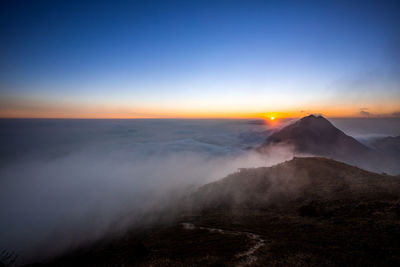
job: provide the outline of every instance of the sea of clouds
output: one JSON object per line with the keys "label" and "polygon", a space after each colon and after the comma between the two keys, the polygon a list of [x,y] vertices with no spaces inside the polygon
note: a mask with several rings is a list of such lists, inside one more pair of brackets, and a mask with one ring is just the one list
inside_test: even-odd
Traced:
{"label": "sea of clouds", "polygon": [[290,152],[283,149],[277,149],[268,155],[262,155],[250,149],[262,143],[276,125],[269,125],[263,121],[235,120],[1,120],[0,173],[0,249],[17,252],[26,261],[47,257],[78,246],[82,243],[100,238],[108,233],[120,231],[133,225],[143,223],[145,214],[165,204],[176,195],[186,193],[201,185],[223,177],[239,168],[248,167],[268,166],[291,158]]}
{"label": "sea of clouds", "polygon": [[[223,177],[239,168],[269,166],[292,158],[293,154],[290,148],[277,147],[263,154],[258,153],[251,148],[261,145],[272,131],[291,121],[271,124],[262,120],[0,120],[0,250],[14,251],[20,256],[19,263],[46,258],[110,234],[121,232],[133,226],[146,224],[152,211],[168,206],[181,195],[188,194],[199,186]],[[375,127],[361,120],[358,128],[351,127],[358,122],[333,120],[334,124],[348,133],[355,133],[365,137],[369,134],[390,135],[398,130],[397,126],[393,130],[390,122],[386,132],[382,132],[383,126]]]}

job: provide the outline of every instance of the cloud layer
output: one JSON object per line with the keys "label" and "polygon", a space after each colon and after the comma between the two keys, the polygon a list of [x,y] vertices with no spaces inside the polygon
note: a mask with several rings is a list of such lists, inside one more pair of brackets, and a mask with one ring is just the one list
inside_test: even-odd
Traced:
{"label": "cloud layer", "polygon": [[4,134],[0,172],[2,190],[0,197],[2,219],[0,223],[0,248],[15,251],[25,260],[29,260],[56,254],[84,243],[101,237],[108,233],[120,232],[135,224],[144,223],[144,216],[154,209],[160,208],[160,202],[166,205],[172,194],[183,193],[197,186],[225,176],[241,167],[253,167],[271,165],[290,157],[290,152],[279,149],[264,157],[247,149],[262,142],[268,134],[267,126],[262,123],[256,124],[245,121],[191,121],[179,120],[93,121],[64,121],[43,120],[39,121],[1,121]]}

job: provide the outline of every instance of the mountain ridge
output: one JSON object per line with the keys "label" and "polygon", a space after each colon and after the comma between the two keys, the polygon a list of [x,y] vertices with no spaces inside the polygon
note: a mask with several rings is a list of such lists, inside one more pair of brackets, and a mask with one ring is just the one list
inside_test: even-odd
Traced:
{"label": "mountain ridge", "polygon": [[216,182],[210,183],[200,187],[196,193],[203,207],[213,207],[217,202],[221,206],[252,206],[288,203],[292,201],[296,201],[301,198],[308,199],[313,199],[328,200],[340,198],[350,198],[354,196],[363,197],[374,198],[383,192],[384,195],[391,190],[390,186],[381,186],[384,184],[395,184],[399,193],[400,191],[400,183],[398,180],[400,176],[395,176],[368,171],[349,164],[331,159],[320,157],[294,157],[293,159],[268,167],[241,169]]}
{"label": "mountain ridge", "polygon": [[393,174],[398,174],[400,170],[399,160],[384,151],[369,147],[363,144],[351,136],[347,135],[322,116],[309,115],[300,119],[295,122],[284,127],[276,131],[266,139],[259,149],[261,152],[267,150],[269,147],[277,145],[288,145],[293,148],[295,155],[309,155],[326,157],[345,162],[362,168],[368,170],[376,172],[387,172]]}

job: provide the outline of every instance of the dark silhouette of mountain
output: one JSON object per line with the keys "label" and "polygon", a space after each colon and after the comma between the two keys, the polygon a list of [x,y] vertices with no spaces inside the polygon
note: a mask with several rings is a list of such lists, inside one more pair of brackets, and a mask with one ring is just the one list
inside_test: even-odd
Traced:
{"label": "dark silhouette of mountain", "polygon": [[296,153],[310,155],[327,157],[355,165],[368,170],[379,172],[386,172],[396,174],[400,173],[400,165],[397,159],[388,154],[376,149],[370,148],[361,143],[354,138],[346,134],[337,128],[322,116],[309,115],[279,130],[268,137],[261,149],[262,150],[272,145],[281,144],[286,144],[292,146]]}
{"label": "dark silhouette of mountain", "polygon": [[292,124],[287,126],[268,137],[266,144],[287,143],[293,145],[297,152],[307,153],[324,156],[337,157],[346,157],[350,154],[360,154],[369,153],[370,149],[362,144],[352,137],[347,135],[330,123],[328,120],[321,116],[310,115],[299,120]]}
{"label": "dark silhouette of mountain", "polygon": [[[203,186],[188,197],[188,208],[184,209],[175,221],[164,225],[156,224],[125,233],[122,237],[100,242],[75,251],[49,262],[48,266],[108,266],[112,265],[137,266],[331,266],[398,266],[400,262],[400,229],[399,225],[400,211],[400,177],[374,173],[340,162],[324,158],[312,157],[308,158],[297,158],[274,166],[250,169],[242,169],[218,181]],[[184,201],[177,203],[171,203],[171,209],[175,209]],[[166,210],[168,215],[172,210]]]}

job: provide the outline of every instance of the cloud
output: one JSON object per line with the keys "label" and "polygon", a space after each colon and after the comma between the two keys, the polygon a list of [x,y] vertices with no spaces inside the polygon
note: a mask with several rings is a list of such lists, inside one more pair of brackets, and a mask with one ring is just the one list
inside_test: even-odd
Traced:
{"label": "cloud", "polygon": [[361,108],[359,112],[359,115],[364,116],[368,116],[366,117],[371,116],[373,115],[371,112],[367,111],[369,109],[367,108]]}
{"label": "cloud", "polygon": [[360,115],[365,116],[370,116],[373,115],[369,112],[362,110],[359,112]]}
{"label": "cloud", "polygon": [[[153,211],[172,206],[174,200],[200,185],[223,177],[239,168],[268,166],[290,158],[292,152],[284,148],[277,148],[265,156],[245,148],[264,141],[262,132],[254,129],[266,131],[265,125],[255,125],[240,121],[235,122],[211,121],[206,122],[153,120],[129,121],[111,121],[37,121],[29,128],[30,120],[20,127],[26,135],[15,135],[16,126],[3,127],[5,139],[3,143],[9,142],[2,152],[6,163],[0,165],[0,188],[4,189],[0,195],[0,208],[2,215],[0,222],[0,249],[17,252],[23,261],[37,260],[61,253],[66,250],[97,239],[105,235],[119,233],[130,227],[152,221]],[[6,156],[14,150],[15,154]]]}

